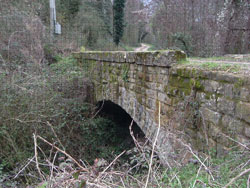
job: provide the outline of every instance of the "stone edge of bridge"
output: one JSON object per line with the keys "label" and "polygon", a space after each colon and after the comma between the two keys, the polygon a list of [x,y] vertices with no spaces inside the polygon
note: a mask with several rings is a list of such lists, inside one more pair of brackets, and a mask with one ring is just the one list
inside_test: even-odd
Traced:
{"label": "stone edge of bridge", "polygon": [[102,62],[133,63],[140,65],[156,66],[165,67],[171,67],[172,65],[177,63],[177,62],[186,60],[186,54],[182,51],[169,50],[166,50],[162,51],[153,51],[143,52],[121,51],[93,51],[79,52],[73,53],[73,56],[78,59],[89,60],[93,60]]}

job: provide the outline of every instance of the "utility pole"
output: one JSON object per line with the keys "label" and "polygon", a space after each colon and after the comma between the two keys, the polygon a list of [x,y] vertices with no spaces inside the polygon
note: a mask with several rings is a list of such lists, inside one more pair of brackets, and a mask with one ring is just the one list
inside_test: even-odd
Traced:
{"label": "utility pole", "polygon": [[56,15],[55,4],[55,0],[50,0],[50,35],[52,40],[55,29],[55,21]]}
{"label": "utility pole", "polygon": [[55,34],[61,34],[61,26],[58,22],[57,24],[56,17],[56,9],[55,0],[50,0],[50,31],[51,41],[55,32]]}

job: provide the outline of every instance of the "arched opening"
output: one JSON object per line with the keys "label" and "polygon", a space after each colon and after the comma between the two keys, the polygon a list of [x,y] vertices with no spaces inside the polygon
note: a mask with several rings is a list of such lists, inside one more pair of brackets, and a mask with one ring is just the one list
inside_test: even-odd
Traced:
{"label": "arched opening", "polygon": [[124,140],[119,144],[122,144],[124,148],[123,147],[124,150],[129,149],[134,146],[134,142],[130,132],[129,126],[130,127],[132,123],[132,125],[131,129],[135,138],[139,140],[145,139],[145,135],[141,129],[137,124],[131,117],[123,108],[109,100],[105,100],[97,103],[97,108],[99,116],[106,118],[114,122],[115,126],[115,136],[120,139],[118,140]]}

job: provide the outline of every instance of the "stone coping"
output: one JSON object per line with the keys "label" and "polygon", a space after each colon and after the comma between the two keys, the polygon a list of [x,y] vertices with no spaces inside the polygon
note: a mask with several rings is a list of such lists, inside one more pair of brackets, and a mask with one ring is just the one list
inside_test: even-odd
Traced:
{"label": "stone coping", "polygon": [[182,51],[169,50],[163,51],[150,51],[144,52],[122,51],[88,51],[84,52],[74,53],[73,56],[78,59],[90,60],[94,60],[102,62],[107,62],[128,63],[132,63],[144,65],[155,66],[166,67],[170,67],[178,62],[186,59],[186,54]]}

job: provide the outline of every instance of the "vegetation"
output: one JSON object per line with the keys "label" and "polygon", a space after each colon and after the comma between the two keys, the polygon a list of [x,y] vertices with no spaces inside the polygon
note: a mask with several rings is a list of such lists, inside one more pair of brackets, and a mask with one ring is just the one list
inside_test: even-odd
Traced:
{"label": "vegetation", "polygon": [[[76,158],[84,160],[91,164],[95,158],[103,158],[108,161],[112,159],[115,154],[119,153],[124,149],[125,145],[121,144],[125,138],[121,136],[117,137],[118,126],[110,120],[99,116],[92,118],[95,108],[86,102],[86,88],[89,84],[83,73],[84,71],[77,66],[75,60],[71,57],[57,57],[58,63],[48,66],[38,67],[33,64],[28,64],[17,72],[8,73],[1,70],[0,84],[0,89],[1,93],[0,98],[1,103],[0,132],[0,156],[1,160],[0,171],[0,179],[5,187],[13,180],[7,181],[20,170],[23,164],[28,158],[32,158],[34,145],[32,135],[33,133],[43,136],[45,139],[53,141]],[[17,179],[20,185],[20,182],[31,183],[36,181],[26,174],[32,174],[35,178],[37,174],[34,168],[35,166],[31,164],[29,168],[25,169],[20,176],[25,178]],[[49,155],[50,150],[47,145],[41,144],[40,146],[45,155]],[[40,160],[46,160],[41,155]],[[41,169],[47,172],[46,168]],[[12,182],[11,186],[15,186]]]}
{"label": "vegetation", "polygon": [[185,61],[180,62],[183,66],[192,67],[200,68],[206,70],[223,71],[229,72],[232,73],[237,73],[244,68],[244,65],[239,65],[235,63],[236,64],[228,63],[223,63],[214,61],[208,62],[210,61],[199,61],[201,60],[196,61],[192,61],[192,58],[191,60]]}
{"label": "vegetation", "polygon": [[113,28],[114,26],[113,33],[113,38],[116,45],[118,45],[123,35],[124,29],[124,14],[125,0],[114,0],[113,11],[114,16],[113,21]]}

